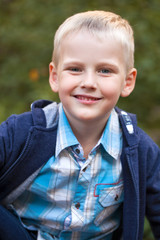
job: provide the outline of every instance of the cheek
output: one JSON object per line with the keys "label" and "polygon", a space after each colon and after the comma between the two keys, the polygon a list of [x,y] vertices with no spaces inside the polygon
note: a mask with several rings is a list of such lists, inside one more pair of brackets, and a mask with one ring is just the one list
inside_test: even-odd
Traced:
{"label": "cheek", "polygon": [[59,96],[63,97],[67,95],[70,95],[74,88],[73,81],[70,80],[72,79],[66,78],[61,78],[58,85],[59,87]]}
{"label": "cheek", "polygon": [[101,91],[103,95],[109,98],[115,98],[115,99],[119,98],[120,95],[122,91],[124,83],[123,77],[122,76],[118,76],[118,77],[107,79],[103,83],[102,85],[101,83]]}
{"label": "cheek", "polygon": [[104,85],[104,86],[101,90],[101,91],[103,95],[104,96],[108,98],[115,98],[119,97],[119,96],[121,92],[121,88],[115,84],[108,84]]}
{"label": "cheek", "polygon": [[79,81],[73,76],[71,76],[67,74],[61,74],[60,78],[59,79],[59,89],[65,93],[71,92],[71,91],[79,85]]}

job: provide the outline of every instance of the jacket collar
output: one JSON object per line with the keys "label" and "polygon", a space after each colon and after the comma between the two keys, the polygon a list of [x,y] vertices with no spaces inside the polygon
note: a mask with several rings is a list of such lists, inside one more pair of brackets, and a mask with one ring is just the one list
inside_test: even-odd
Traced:
{"label": "jacket collar", "polygon": [[137,123],[136,115],[134,114],[128,113],[122,110],[117,107],[115,109],[118,114],[120,123],[123,130],[123,135],[125,139],[126,145],[131,146],[129,147],[133,146],[136,146],[138,143],[136,131]]}
{"label": "jacket collar", "polygon": [[[139,182],[139,177],[138,154],[137,150],[138,144],[138,137],[136,127],[137,123],[135,115],[128,113],[127,113],[123,111],[118,108],[116,108],[117,113],[118,113],[121,126],[123,130],[123,149],[121,157],[122,166],[123,170],[124,188],[124,193],[123,218],[123,239],[137,240],[138,238],[139,224],[139,220],[138,216],[139,212],[139,194],[138,190]],[[126,222],[128,222],[132,223],[130,228],[126,227]]]}

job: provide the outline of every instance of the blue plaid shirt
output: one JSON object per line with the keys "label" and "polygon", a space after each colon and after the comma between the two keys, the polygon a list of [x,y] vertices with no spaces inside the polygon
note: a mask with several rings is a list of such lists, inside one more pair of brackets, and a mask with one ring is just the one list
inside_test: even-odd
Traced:
{"label": "blue plaid shirt", "polygon": [[94,240],[102,239],[111,240],[113,231],[118,228],[122,214],[121,205],[123,201],[123,191],[122,168],[120,158],[122,147],[122,135],[117,114],[114,109],[109,118],[101,138],[97,144],[92,150],[86,160],[83,156],[83,150],[73,133],[60,103],[59,114],[59,119],[56,149],[56,155],[51,157],[43,167],[38,175],[30,186],[13,204],[25,227],[38,230],[38,240],[51,240],[55,239],[66,240],[68,239],[81,240],[95,239]]}

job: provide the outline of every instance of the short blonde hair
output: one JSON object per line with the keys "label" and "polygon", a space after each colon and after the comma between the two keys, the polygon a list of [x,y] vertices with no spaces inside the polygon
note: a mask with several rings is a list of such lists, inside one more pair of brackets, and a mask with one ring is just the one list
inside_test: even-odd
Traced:
{"label": "short blonde hair", "polygon": [[98,37],[102,37],[102,33],[106,38],[108,34],[109,35],[113,36],[116,40],[120,41],[123,47],[126,66],[127,71],[131,69],[134,65],[134,41],[133,30],[128,21],[124,19],[120,16],[116,14],[111,12],[101,11],[86,11],[88,12],[84,12],[76,14],[66,19],[60,26],[57,30],[55,35],[54,42],[54,47],[52,59],[56,66],[58,64],[58,60],[59,56],[61,43],[64,38],[68,35],[72,33],[77,32],[83,29],[87,30],[93,34]]}

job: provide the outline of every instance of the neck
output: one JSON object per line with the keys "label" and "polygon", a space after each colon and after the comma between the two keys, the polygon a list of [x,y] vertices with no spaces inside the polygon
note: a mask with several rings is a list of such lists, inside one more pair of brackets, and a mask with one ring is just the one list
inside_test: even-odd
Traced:
{"label": "neck", "polygon": [[96,122],[96,124],[90,123],[86,124],[86,123],[81,122],[78,124],[71,124],[71,127],[74,134],[81,145],[83,149],[84,153],[84,157],[87,158],[90,152],[97,143],[101,136],[106,124],[106,120],[104,123]]}

